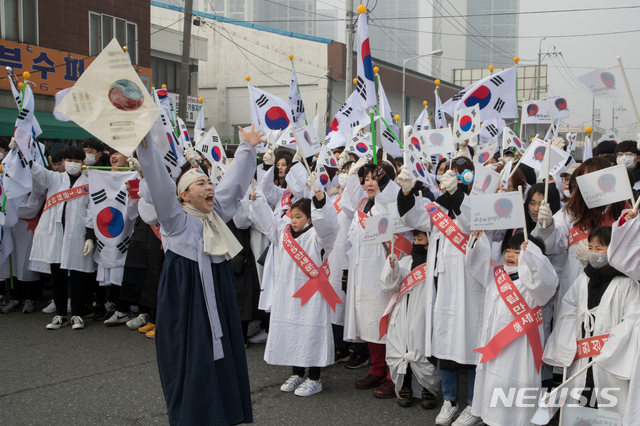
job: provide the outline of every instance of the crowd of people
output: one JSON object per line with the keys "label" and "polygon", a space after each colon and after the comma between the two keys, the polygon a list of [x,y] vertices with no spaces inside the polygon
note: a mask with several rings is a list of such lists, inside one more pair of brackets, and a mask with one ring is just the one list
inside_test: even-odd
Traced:
{"label": "crowd of people", "polygon": [[[529,425],[537,406],[494,405],[496,389],[505,395],[512,389],[550,390],[561,380],[597,360],[569,385],[568,401],[619,413],[627,424],[637,424],[640,393],[640,316],[637,212],[632,199],[588,209],[576,178],[619,164],[626,167],[632,188],[640,188],[640,152],[637,141],[602,142],[593,149],[593,158],[570,165],[562,174],[562,185],[555,185],[519,160],[523,153],[514,148],[499,150],[484,164],[474,161],[474,149],[464,142],[453,157],[426,164],[430,183],[413,180],[402,160],[378,151],[375,163],[339,148],[332,150],[339,167],[326,169],[330,180],[320,185],[314,158],[304,158],[300,151],[272,146],[260,157],[255,145],[266,142],[255,129],[239,131],[242,139],[222,179],[214,186],[208,174],[212,164],[199,152],[185,148],[180,176],[169,175],[152,135],[128,158],[94,139],[51,153],[48,167],[32,164],[33,189],[27,198],[4,208],[4,233],[12,233],[13,253],[0,268],[2,313],[34,313],[44,285],[52,285],[53,299],[41,312],[55,314],[47,329],[83,329],[89,319],[111,326],[123,324],[156,339],[159,371],[171,424],[233,424],[253,421],[245,353],[246,345],[265,343],[264,360],[269,364],[291,367],[291,376],[282,378],[281,390],[306,398],[322,391],[321,368],[340,362],[350,369],[369,368],[355,386],[383,399],[396,398],[400,408],[412,406],[416,389],[425,410],[440,408],[436,425]],[[139,191],[126,186],[136,216],[128,250],[115,267],[98,260],[90,197],[78,196],[45,209],[45,201],[63,191],[88,185],[85,166],[128,167],[139,173]],[[460,176],[481,166],[500,172],[509,164],[518,166],[498,192],[524,190],[525,228],[482,232],[470,228],[471,185]],[[367,218],[382,214],[397,218],[409,231],[396,234],[391,242],[363,243]],[[467,402],[458,401],[460,371],[468,374]],[[602,388],[610,388],[618,403],[611,406]],[[0,154],[15,148],[15,144],[1,140]],[[561,137],[548,143],[566,150]]]}

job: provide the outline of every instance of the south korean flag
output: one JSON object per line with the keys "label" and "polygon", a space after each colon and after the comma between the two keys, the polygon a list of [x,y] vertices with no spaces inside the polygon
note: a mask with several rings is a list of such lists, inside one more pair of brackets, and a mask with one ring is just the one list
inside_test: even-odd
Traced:
{"label": "south korean flag", "polygon": [[369,161],[373,159],[373,147],[372,142],[371,135],[372,134],[368,133],[364,135],[352,134],[347,141],[345,149],[349,154],[354,154],[361,158],[365,158]]}
{"label": "south korean flag", "polygon": [[419,155],[412,149],[410,147],[411,144],[407,144],[408,149],[405,150],[404,155],[404,163],[407,170],[412,178],[421,181],[425,183],[432,184],[430,177],[431,175],[422,162]]}
{"label": "south korean flag", "polygon": [[135,172],[117,172],[89,169],[90,209],[96,240],[96,248],[93,259],[104,269],[121,268],[124,264],[133,230],[135,219],[137,215],[137,200],[129,199],[126,184],[130,180],[139,179],[139,174]]}
{"label": "south korean flag", "polygon": [[201,138],[194,149],[204,155],[205,157],[212,165],[218,163],[224,170],[228,165],[228,160],[219,136],[214,126]]}
{"label": "south korean flag", "polygon": [[454,143],[461,142],[470,139],[479,134],[481,130],[480,121],[480,111],[478,105],[474,105],[473,107],[457,110],[455,114],[455,124],[453,132],[454,138]]}

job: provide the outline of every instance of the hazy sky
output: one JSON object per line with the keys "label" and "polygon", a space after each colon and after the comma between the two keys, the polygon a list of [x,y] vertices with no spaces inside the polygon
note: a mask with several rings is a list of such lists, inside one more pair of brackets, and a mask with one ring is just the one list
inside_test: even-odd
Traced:
{"label": "hazy sky", "polygon": [[[611,8],[622,6],[640,6],[638,0],[562,0],[520,0],[520,12],[545,11],[554,11],[572,9],[607,9],[594,11],[534,14],[522,13],[519,18],[519,42],[518,55],[521,59],[521,64],[537,64],[538,45],[543,37],[542,52],[553,51],[553,46],[563,55],[564,62],[559,58],[547,58],[542,62],[548,65],[549,75],[549,95],[566,95],[572,116],[563,122],[576,126],[589,125],[591,121],[592,97],[575,78],[595,68],[607,68],[617,64],[616,57],[621,56],[636,101],[640,108],[640,7],[633,9],[611,10]],[[635,137],[639,131],[631,102],[626,99],[596,99],[596,108],[601,110],[601,128],[610,129],[612,120],[612,106],[621,106],[627,110],[616,113],[616,130],[620,137]],[[347,1],[329,0],[318,0],[317,9],[328,8],[332,5],[338,7],[342,18]],[[431,50],[431,34],[422,34],[420,40],[420,54],[427,53]],[[420,0],[419,16],[430,16],[432,7],[429,0]],[[420,19],[420,30],[431,31],[431,19]],[[338,41],[344,41],[344,22],[339,22]],[[636,31],[630,33],[609,35],[577,36],[622,31]],[[456,58],[454,54],[445,51],[444,56]],[[428,73],[428,67],[422,70]],[[375,5],[375,0],[368,3]],[[565,61],[568,68],[563,68]],[[356,7],[360,3],[355,0]],[[557,37],[569,35],[573,37]]]}

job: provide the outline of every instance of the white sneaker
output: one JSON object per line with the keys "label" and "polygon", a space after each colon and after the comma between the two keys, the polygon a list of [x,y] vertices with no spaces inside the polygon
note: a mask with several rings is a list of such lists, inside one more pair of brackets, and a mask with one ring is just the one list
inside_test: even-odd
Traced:
{"label": "white sneaker", "polygon": [[50,324],[47,325],[46,328],[52,330],[56,330],[69,324],[66,317],[62,316],[55,316]]}
{"label": "white sneaker", "polygon": [[112,325],[117,325],[122,324],[128,322],[130,318],[129,317],[127,313],[121,312],[116,311],[111,317],[104,321],[104,324],[109,326]]}
{"label": "white sneaker", "polygon": [[126,322],[127,327],[131,329],[132,330],[136,330],[141,327],[145,325],[148,321],[149,319],[149,315],[145,313],[141,314],[140,313],[137,317]]}
{"label": "white sneaker", "polygon": [[281,387],[281,391],[286,392],[292,392],[296,390],[303,382],[303,378],[297,375],[292,375]]}
{"label": "white sneaker", "polygon": [[322,383],[320,379],[316,381],[307,378],[295,391],[295,395],[303,397],[310,396],[318,393],[322,391]]}
{"label": "white sneaker", "polygon": [[471,410],[472,407],[469,404],[462,412],[453,424],[452,426],[481,426],[484,424],[481,418],[472,415]]}
{"label": "white sneaker", "polygon": [[260,343],[264,343],[266,342],[268,337],[268,333],[266,331],[262,330],[258,334],[250,338],[249,337],[249,342],[255,344]]}
{"label": "white sneaker", "polygon": [[83,320],[80,316],[72,316],[71,320],[72,328],[73,329],[83,329],[85,326]]}
{"label": "white sneaker", "polygon": [[436,418],[435,423],[436,425],[445,426],[449,426],[453,423],[453,419],[459,411],[459,406],[453,406],[451,401],[444,401],[443,405],[440,412]]}
{"label": "white sneaker", "polygon": [[56,308],[55,303],[53,299],[51,299],[49,303],[42,311],[45,314],[51,314],[56,312]]}
{"label": "white sneaker", "polygon": [[22,313],[27,314],[27,313],[31,313],[35,311],[35,304],[33,300],[28,299],[24,302],[23,306]]}

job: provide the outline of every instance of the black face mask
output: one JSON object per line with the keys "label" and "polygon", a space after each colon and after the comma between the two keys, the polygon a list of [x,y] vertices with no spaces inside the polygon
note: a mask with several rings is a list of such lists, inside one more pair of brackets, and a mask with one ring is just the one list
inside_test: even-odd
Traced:
{"label": "black face mask", "polygon": [[419,245],[414,243],[412,247],[412,254],[415,254],[419,256],[426,256],[427,252],[427,249],[428,245]]}

